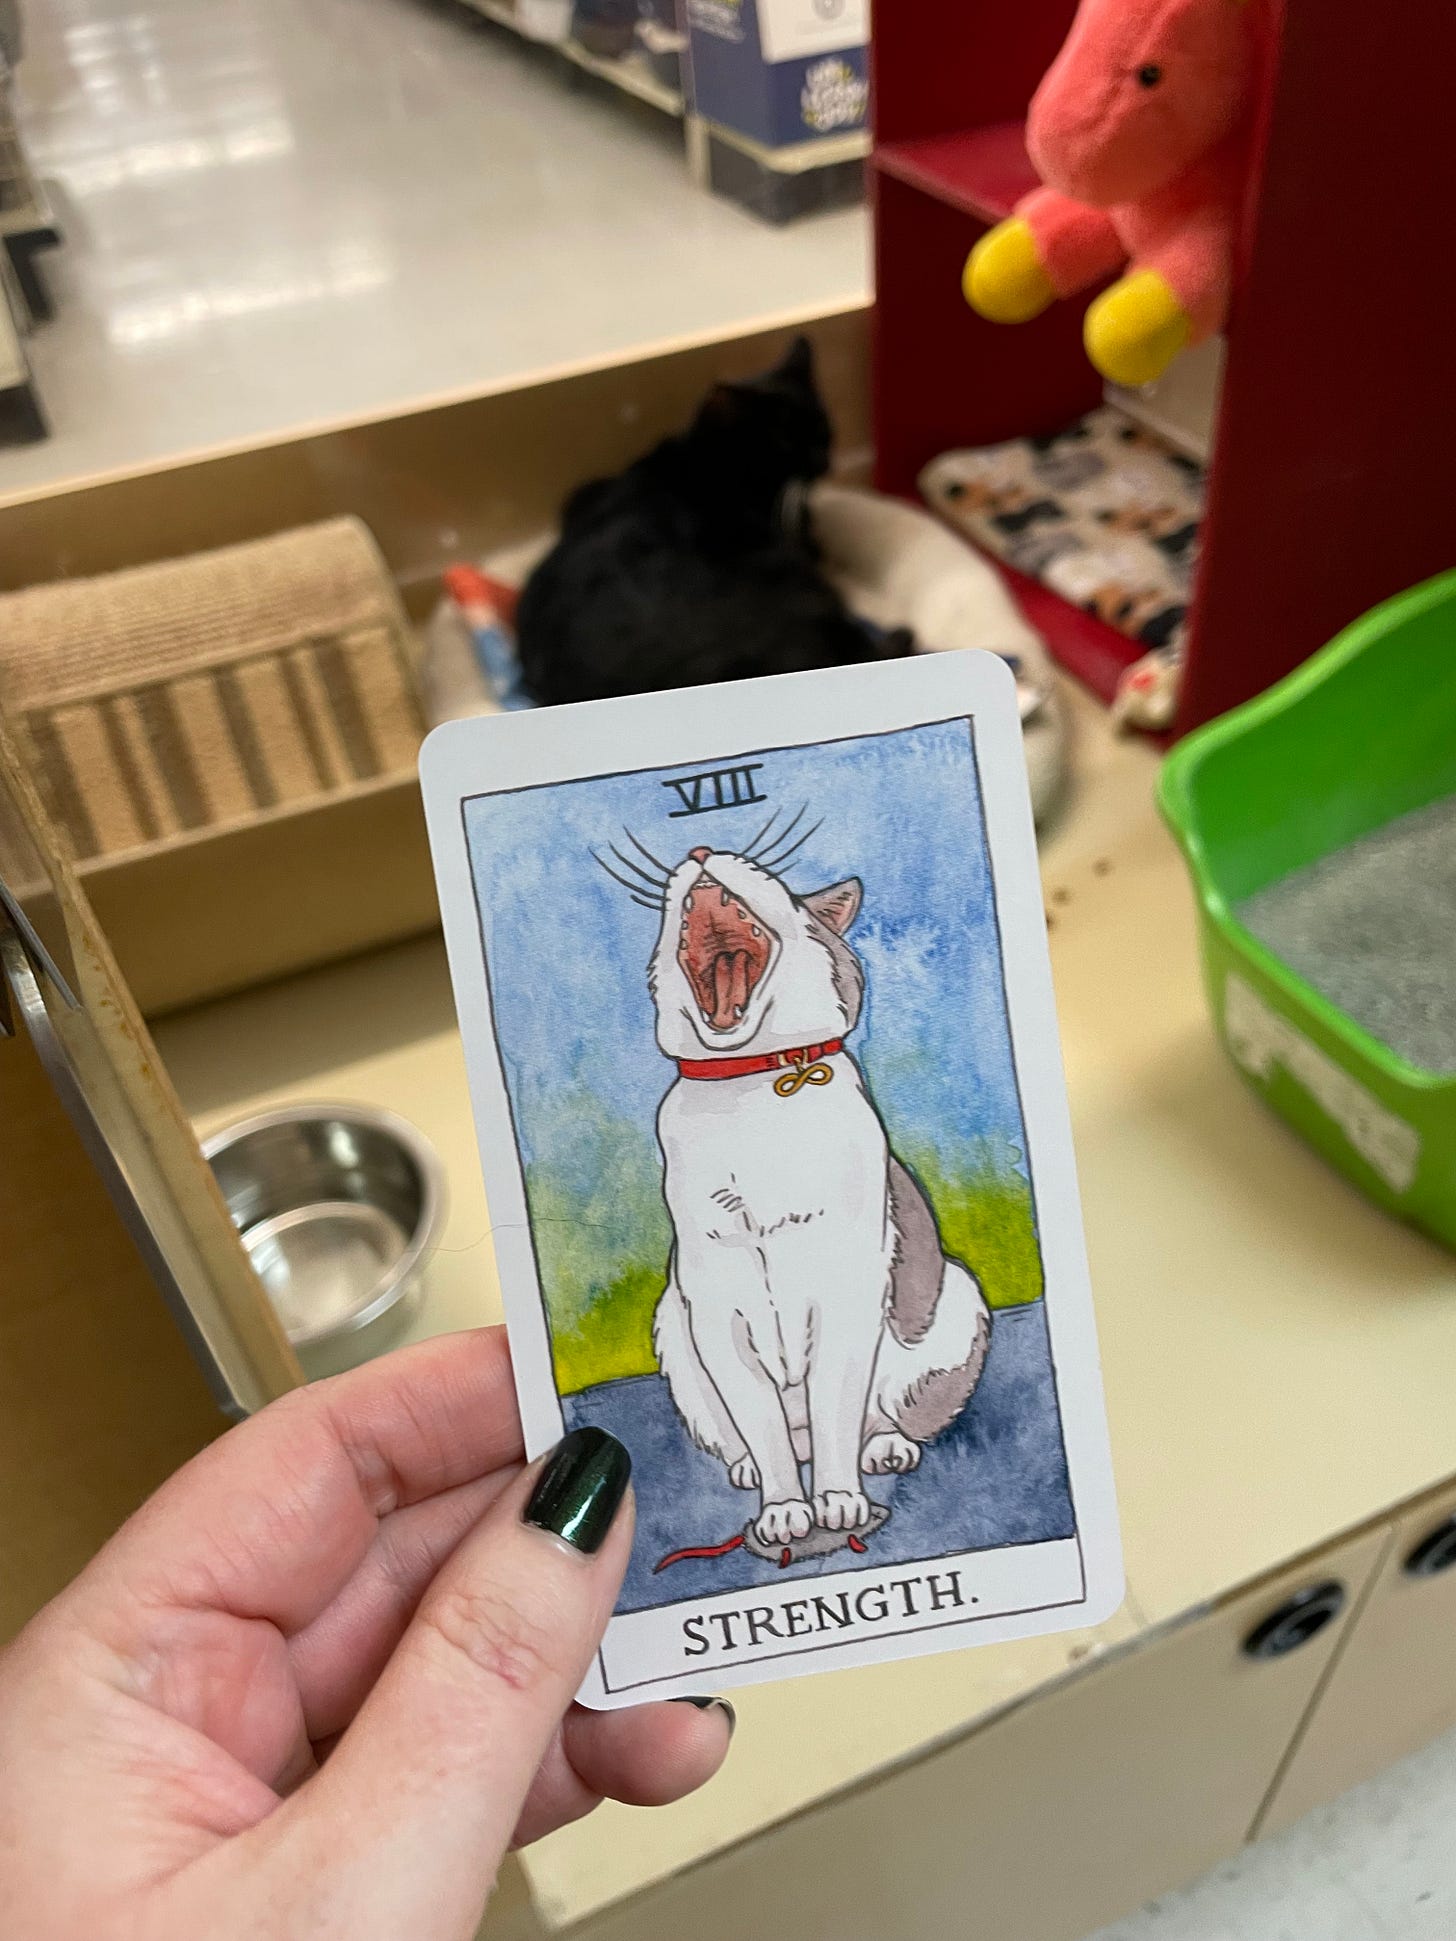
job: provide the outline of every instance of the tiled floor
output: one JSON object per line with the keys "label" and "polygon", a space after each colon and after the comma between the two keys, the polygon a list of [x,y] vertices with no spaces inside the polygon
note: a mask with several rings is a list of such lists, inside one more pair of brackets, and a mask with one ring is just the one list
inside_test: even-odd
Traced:
{"label": "tiled floor", "polygon": [[1452,1734],[1272,1840],[1256,1845],[1190,1887],[1101,1932],[1088,1941],[1449,1941],[1456,1932],[1456,1734]]}
{"label": "tiled floor", "polygon": [[775,230],[689,184],[677,123],[598,85],[575,83],[559,60],[443,0],[47,0],[28,9],[29,47],[19,71],[20,118],[37,172],[52,184],[67,243],[43,260],[58,298],[58,316],[32,338],[32,358],[55,435],[36,448],[0,448],[0,499],[71,477],[153,463],[182,452],[276,435],[305,424],[383,411],[412,398],[501,387],[548,368],[607,362],[668,338],[726,335],[765,318],[835,309],[864,299],[868,272],[864,215],[853,209]]}

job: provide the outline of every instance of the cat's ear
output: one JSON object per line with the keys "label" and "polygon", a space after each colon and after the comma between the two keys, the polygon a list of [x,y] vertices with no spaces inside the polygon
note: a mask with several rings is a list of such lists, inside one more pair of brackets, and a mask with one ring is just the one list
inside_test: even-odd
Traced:
{"label": "cat's ear", "polygon": [[814,359],[812,345],[807,336],[800,334],[794,340],[778,367],[776,374],[812,386],[814,370]]}
{"label": "cat's ear", "polygon": [[694,421],[696,430],[726,430],[737,425],[743,414],[743,403],[736,387],[726,382],[718,382],[710,389],[700,405]]}
{"label": "cat's ear", "polygon": [[846,933],[858,914],[862,902],[863,888],[861,880],[852,877],[805,896],[801,900],[810,913],[841,937]]}

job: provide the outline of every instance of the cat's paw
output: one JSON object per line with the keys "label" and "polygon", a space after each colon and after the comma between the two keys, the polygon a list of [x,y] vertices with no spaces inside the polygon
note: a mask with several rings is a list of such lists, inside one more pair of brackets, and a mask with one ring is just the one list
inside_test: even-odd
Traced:
{"label": "cat's paw", "polygon": [[866,1441],[862,1452],[861,1469],[866,1474],[907,1473],[918,1467],[921,1457],[921,1445],[897,1432],[872,1434]]}
{"label": "cat's paw", "polygon": [[814,1519],[824,1529],[852,1531],[867,1527],[871,1518],[871,1505],[866,1495],[861,1491],[827,1490],[814,1495]]}
{"label": "cat's paw", "polygon": [[755,1524],[755,1534],[764,1546],[786,1545],[809,1534],[814,1525],[814,1513],[807,1502],[797,1499],[765,1504]]}
{"label": "cat's paw", "polygon": [[760,1480],[759,1472],[751,1456],[746,1455],[730,1465],[728,1473],[731,1484],[736,1488],[746,1490],[758,1489]]}

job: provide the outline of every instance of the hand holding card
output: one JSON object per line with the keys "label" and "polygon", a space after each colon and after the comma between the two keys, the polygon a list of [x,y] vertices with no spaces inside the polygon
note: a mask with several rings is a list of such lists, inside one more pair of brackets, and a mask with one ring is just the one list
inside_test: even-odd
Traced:
{"label": "hand holding card", "polygon": [[1121,1598],[1116,1523],[1013,683],[992,656],[942,656],[448,725],[426,744],[425,794],[528,1441],[534,1450],[587,1423],[610,1430],[633,1451],[638,1538],[617,1609],[583,1700],[603,1706],[1092,1622]]}

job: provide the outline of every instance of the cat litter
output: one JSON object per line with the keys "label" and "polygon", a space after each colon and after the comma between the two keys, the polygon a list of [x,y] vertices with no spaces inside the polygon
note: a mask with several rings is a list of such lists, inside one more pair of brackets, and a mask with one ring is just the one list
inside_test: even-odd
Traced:
{"label": "cat litter", "polygon": [[1237,908],[1242,923],[1281,959],[1378,1040],[1413,1065],[1434,1073],[1456,1073],[1456,794],[1397,819],[1260,891]]}

